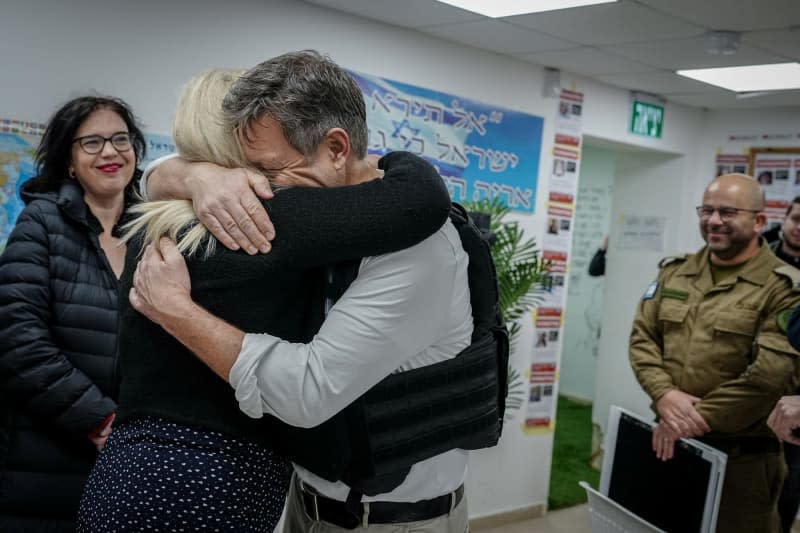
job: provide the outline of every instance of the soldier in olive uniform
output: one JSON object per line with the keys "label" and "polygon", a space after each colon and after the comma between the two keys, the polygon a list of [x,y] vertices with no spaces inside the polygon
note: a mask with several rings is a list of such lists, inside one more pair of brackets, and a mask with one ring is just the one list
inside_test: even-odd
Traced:
{"label": "soldier in olive uniform", "polygon": [[[800,196],[796,196],[792,201],[787,210],[782,224],[762,234],[769,244],[771,250],[780,259],[796,268],[800,267]],[[778,503],[778,509],[783,533],[790,533],[800,506],[800,446],[789,442],[784,442],[784,456],[788,471]],[[790,318],[787,334],[788,341],[796,348],[798,343],[792,341],[792,322]],[[768,424],[780,439],[781,435],[771,424],[768,418]]]}
{"label": "soldier in olive uniform", "polygon": [[662,260],[657,280],[648,287],[637,312],[630,341],[630,361],[639,382],[652,401],[659,420],[654,432],[653,447],[659,459],[670,460],[677,438],[696,437],[729,454],[719,514],[717,532],[776,532],[780,530],[776,505],[786,469],[778,440],[766,425],[767,415],[781,396],[795,388],[799,353],[786,341],[786,322],[792,309],[800,303],[800,271],[776,258],[759,234],[765,223],[763,191],[750,176],[734,174],[717,177],[705,190],[702,205],[698,207],[701,234],[707,245],[696,253]]}

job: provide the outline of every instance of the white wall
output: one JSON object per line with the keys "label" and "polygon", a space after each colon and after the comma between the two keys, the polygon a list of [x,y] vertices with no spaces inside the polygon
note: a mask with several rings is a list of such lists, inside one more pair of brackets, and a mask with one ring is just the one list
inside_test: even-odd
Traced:
{"label": "white wall", "polygon": [[646,137],[628,132],[630,118],[631,98],[629,91],[602,84],[593,80],[565,73],[562,77],[562,86],[569,88],[573,87],[590,95],[590,99],[586,104],[583,126],[583,133],[592,139],[592,144],[600,145],[601,140],[610,141],[605,147],[626,151],[639,149],[678,154],[690,154],[694,153],[698,131],[702,126],[706,113],[699,109],[685,107],[679,104],[668,102],[665,106],[665,116],[663,126],[662,138],[656,139]]}
{"label": "white wall", "polygon": [[581,156],[580,176],[576,206],[572,252],[569,261],[569,278],[558,393],[585,400],[592,401],[595,395],[596,368],[602,320],[605,288],[605,276],[593,277],[588,275],[588,266],[604,237],[609,232],[612,199],[616,168],[617,155],[614,151],[589,145],[590,140],[585,140]]}
{"label": "white wall", "polygon": [[[649,400],[636,381],[628,361],[628,339],[637,305],[646,288],[655,277],[659,260],[677,250],[682,187],[676,187],[677,178],[688,174],[686,157],[641,152],[620,153],[617,165],[609,247],[606,264],[606,297],[604,303],[604,316],[597,367],[595,404],[593,410],[593,421],[604,429],[611,404],[617,404],[644,415],[649,415]],[[620,249],[621,217],[632,215],[646,215],[667,218],[664,248],[661,252]]]}
{"label": "white wall", "polygon": [[[77,0],[66,2],[39,0],[6,0],[0,18],[0,73],[0,117],[44,122],[62,101],[92,89],[121,97],[131,104],[151,133],[169,133],[172,113],[180,85],[196,72],[215,66],[250,66],[266,58],[293,49],[316,48],[326,52],[345,67],[539,115],[546,118],[535,215],[517,218],[529,235],[542,243],[547,172],[552,166],[551,155],[555,101],[541,98],[542,70],[533,65],[393,27],[290,0],[196,0],[190,3],[147,0]],[[499,448],[474,454],[468,488],[472,517],[546,503],[553,435],[529,436],[521,432],[522,412],[507,427]],[[628,135],[629,93],[578,77],[564,75],[564,86],[585,92],[584,132],[597,138],[675,153],[690,153],[701,114],[678,106],[668,105],[662,141]],[[656,202],[653,192],[683,196],[688,162],[675,173],[665,167],[625,175],[631,191],[622,195],[634,206],[642,205],[635,192]],[[532,328],[526,320],[513,362],[524,375],[530,362]],[[629,264],[612,256],[608,266],[623,275],[629,269],[639,275],[638,256]],[[623,316],[633,302],[608,298],[608,308]],[[643,289],[646,276],[633,277],[624,288],[635,294]],[[612,339],[630,324],[604,325],[604,338]],[[598,392],[616,381],[613,376],[598,382]],[[606,351],[622,354],[621,346],[609,344]],[[651,207],[667,210],[668,205],[660,203]],[[643,264],[654,265],[654,257]]]}

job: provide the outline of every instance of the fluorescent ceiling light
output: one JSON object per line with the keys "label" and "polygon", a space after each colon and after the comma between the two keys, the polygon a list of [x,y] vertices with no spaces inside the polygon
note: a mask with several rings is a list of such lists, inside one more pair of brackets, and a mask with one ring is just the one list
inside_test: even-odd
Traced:
{"label": "fluorescent ceiling light", "polygon": [[726,89],[737,92],[781,90],[800,89],[800,63],[782,63],[780,64],[772,64],[732,67],[685,70],[677,70],[677,74]]}
{"label": "fluorescent ceiling light", "polygon": [[490,17],[495,18],[557,10],[590,5],[616,2],[618,0],[487,0],[437,0],[437,1]]}

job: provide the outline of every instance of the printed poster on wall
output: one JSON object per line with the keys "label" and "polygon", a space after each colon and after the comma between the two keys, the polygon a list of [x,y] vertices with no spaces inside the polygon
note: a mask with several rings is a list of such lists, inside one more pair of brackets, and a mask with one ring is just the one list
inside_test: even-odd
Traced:
{"label": "printed poster on wall", "polygon": [[716,166],[715,177],[725,174],[734,173],[748,174],[749,158],[747,155],[725,154],[718,154],[715,162]]}
{"label": "printed poster on wall", "polygon": [[349,71],[363,92],[366,103],[370,153],[383,154],[389,151],[404,150],[422,156],[438,168],[454,201],[476,201],[486,198],[499,198],[515,212],[534,213],[542,137],[543,119],[537,116],[508,109],[375,76]]}
{"label": "printed poster on wall", "polygon": [[558,146],[553,150],[553,166],[550,181],[550,192],[561,192],[567,194],[575,194],[577,190],[578,166],[580,151],[572,146],[568,147]]}
{"label": "printed poster on wall", "polygon": [[566,299],[565,286],[568,269],[567,258],[567,253],[563,251],[543,250],[542,254],[542,258],[550,263],[550,277],[546,292],[541,305],[545,307],[560,307],[565,303]]}
{"label": "printed poster on wall", "polygon": [[531,429],[545,429],[550,430],[553,424],[553,413],[556,407],[555,386],[557,367],[556,359],[548,362],[543,361],[534,363],[531,368],[531,375],[526,422],[526,426]]}
{"label": "printed poster on wall", "polygon": [[555,127],[556,131],[562,135],[571,135],[580,139],[582,127],[583,94],[577,92],[566,90],[562,90],[559,96],[558,111],[556,116]]}
{"label": "printed poster on wall", "polygon": [[555,413],[555,394],[558,364],[561,346],[562,309],[553,307],[541,307],[532,313],[534,329],[533,351],[534,355],[529,372],[529,391],[524,430],[528,433],[548,432],[552,430]]}
{"label": "printed poster on wall", "polygon": [[568,267],[574,233],[575,211],[575,200],[577,196],[580,154],[582,143],[583,94],[563,89],[557,102],[552,164],[549,174],[546,226],[542,243],[542,257],[549,262],[550,282],[541,307],[532,313],[534,328],[534,341],[531,351],[530,381],[528,403],[523,431],[532,434],[552,432],[554,425],[556,406],[558,364],[561,354],[562,316],[566,301],[568,278]]}
{"label": "printed poster on wall", "polygon": [[[11,119],[0,119],[0,253],[4,249],[8,238],[24,205],[19,194],[20,187],[36,173],[34,160],[35,154],[45,129],[45,124]],[[146,148],[146,157],[138,166],[142,169],[152,160],[176,151],[170,136],[155,134],[145,134]]]}
{"label": "printed poster on wall", "polygon": [[567,253],[572,243],[573,229],[572,225],[574,216],[574,211],[575,207],[574,203],[575,195],[571,194],[556,192],[550,192],[547,210],[547,225],[545,235],[543,239],[543,247],[547,250],[555,250]]}
{"label": "printed poster on wall", "polygon": [[664,252],[666,221],[666,217],[631,215],[622,215],[621,220],[622,228],[620,234],[620,238],[617,245],[619,249],[643,251]]}
{"label": "printed poster on wall", "polygon": [[176,148],[172,140],[171,136],[167,135],[145,133],[146,149],[146,153],[144,158],[138,165],[139,168],[143,170],[150,162],[162,157],[176,152]]}
{"label": "printed poster on wall", "polygon": [[766,199],[766,212],[769,226],[781,224],[787,209],[794,197],[800,195],[800,148],[796,153],[788,152],[755,152],[753,156],[753,174],[763,188]]}

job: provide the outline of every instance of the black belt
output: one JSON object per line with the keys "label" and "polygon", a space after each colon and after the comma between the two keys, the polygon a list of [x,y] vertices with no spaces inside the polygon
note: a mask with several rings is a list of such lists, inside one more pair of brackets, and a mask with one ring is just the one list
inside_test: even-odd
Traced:
{"label": "black belt", "polygon": [[742,438],[718,439],[709,438],[709,439],[700,438],[699,440],[704,443],[725,453],[730,457],[735,457],[743,455],[751,455],[777,453],[781,452],[780,441],[774,438],[764,437],[744,437]]}
{"label": "black belt", "polygon": [[432,519],[447,514],[460,503],[464,493],[463,484],[455,491],[436,498],[411,503],[401,502],[366,502],[359,505],[358,516],[345,509],[345,503],[319,495],[314,490],[303,483],[299,483],[300,492],[307,515],[317,521],[322,520],[346,529],[354,529],[364,523],[365,514],[367,523],[381,524],[404,523]]}

